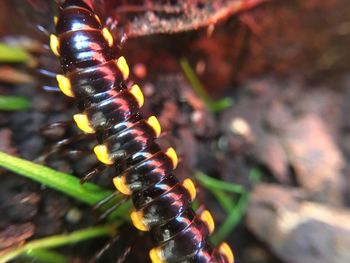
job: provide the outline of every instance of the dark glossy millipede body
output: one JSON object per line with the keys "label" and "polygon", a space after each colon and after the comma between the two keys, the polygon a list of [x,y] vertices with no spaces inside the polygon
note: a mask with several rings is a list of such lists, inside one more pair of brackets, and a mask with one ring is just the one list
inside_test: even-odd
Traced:
{"label": "dark glossy millipede body", "polygon": [[99,144],[94,149],[97,158],[106,165],[113,165],[124,164],[120,174],[113,179],[114,184],[121,193],[131,196],[135,209],[131,214],[133,225],[143,231],[149,231],[156,245],[150,252],[151,262],[212,262],[233,263],[233,255],[228,245],[224,243],[217,248],[212,248],[208,241],[208,237],[214,229],[212,217],[207,210],[197,215],[190,206],[196,194],[195,188],[190,178],[181,182],[174,176],[173,171],[177,165],[177,157],[175,151],[171,147],[163,152],[155,141],[161,132],[159,123],[154,116],[144,119],[139,113],[139,109],[143,104],[143,95],[137,84],[126,85],[129,73],[128,66],[124,57],[120,56],[113,38],[89,5],[81,0],[66,0],[59,8],[59,16],[55,17],[56,35],[51,35],[50,44],[52,51],[60,59],[64,75],[57,75],[59,86],[63,93],[74,98],[81,113],[74,115],[74,119],[81,130],[87,133],[95,133]]}

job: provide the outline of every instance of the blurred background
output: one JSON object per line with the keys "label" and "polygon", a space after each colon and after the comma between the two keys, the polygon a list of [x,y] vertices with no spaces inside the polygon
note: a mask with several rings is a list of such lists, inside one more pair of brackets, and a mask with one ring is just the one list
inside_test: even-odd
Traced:
{"label": "blurred background", "polygon": [[[196,207],[201,209],[203,203],[211,211],[217,224],[213,242],[227,241],[233,248],[237,263],[350,263],[350,177],[349,173],[350,143],[350,2],[346,0],[251,0],[131,1],[95,0],[96,12],[109,26],[115,38],[122,41],[122,53],[128,60],[132,77],[141,87],[145,96],[144,116],[156,115],[161,123],[163,134],[160,140],[163,147],[174,146],[181,160],[176,174],[181,178],[191,177],[196,181],[199,195]],[[76,141],[63,149],[56,150],[57,142],[78,135],[74,125],[48,126],[53,123],[69,121],[76,110],[72,102],[56,91],[55,75],[60,72],[59,63],[48,49],[48,33],[53,32],[53,17],[57,11],[55,1],[33,0],[0,1],[0,151],[80,178],[97,162],[90,152],[95,140]],[[0,262],[7,262],[6,256],[16,250],[16,257],[7,257],[15,262],[86,262],[91,259],[102,262],[148,262],[148,253],[151,243],[148,237],[130,228],[128,222],[119,215],[119,240],[113,240],[111,232],[106,231],[90,238],[81,238],[76,242],[66,239],[63,245],[48,247],[46,237],[59,237],[63,234],[85,229],[90,231],[100,225],[97,212],[84,202],[52,188],[39,179],[29,179],[5,161],[5,154],[0,156],[0,209]],[[115,171],[107,170],[91,181],[107,192],[112,190],[110,179]],[[42,240],[35,254],[30,254],[28,249],[18,252],[18,248],[35,240]],[[111,218],[102,225],[111,223]]]}

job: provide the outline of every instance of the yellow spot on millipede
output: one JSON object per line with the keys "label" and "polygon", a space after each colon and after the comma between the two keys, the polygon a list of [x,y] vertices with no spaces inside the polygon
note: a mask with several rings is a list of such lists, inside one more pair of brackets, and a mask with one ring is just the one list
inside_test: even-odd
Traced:
{"label": "yellow spot on millipede", "polygon": [[125,195],[131,195],[132,193],[131,191],[126,184],[124,176],[118,176],[113,178],[113,182],[115,186],[118,191]]}
{"label": "yellow spot on millipede", "polygon": [[100,25],[101,25],[101,21],[99,17],[99,15],[98,17],[95,13],[95,18]]}
{"label": "yellow spot on millipede", "polygon": [[59,42],[58,37],[53,34],[51,34],[50,37],[50,47],[53,53],[58,57],[60,56],[59,51],[58,52],[59,48]]}
{"label": "yellow spot on millipede", "polygon": [[228,259],[228,263],[234,263],[234,256],[232,251],[229,245],[225,242],[223,242],[219,247],[219,253],[223,255]]}
{"label": "yellow spot on millipede", "polygon": [[182,184],[186,189],[190,195],[191,197],[192,202],[196,197],[196,189],[194,184],[192,180],[188,178],[184,180]]}
{"label": "yellow spot on millipede", "polygon": [[165,153],[172,161],[174,170],[177,167],[178,163],[178,158],[175,150],[171,147],[167,149]]}
{"label": "yellow spot on millipede", "polygon": [[105,39],[108,43],[109,47],[112,47],[113,45],[113,41],[114,41],[112,36],[110,32],[107,28],[103,28],[102,30],[102,34]]}
{"label": "yellow spot on millipede", "polygon": [[156,135],[156,137],[160,137],[159,136],[161,133],[161,129],[160,124],[158,120],[155,116],[152,116],[147,119],[147,123],[151,126],[154,131]]}
{"label": "yellow spot on millipede", "polygon": [[204,210],[199,217],[207,226],[209,231],[209,234],[212,234],[214,232],[215,228],[215,224],[213,218],[211,214],[208,210]]}
{"label": "yellow spot on millipede", "polygon": [[149,228],[144,224],[143,220],[143,216],[142,212],[132,211],[130,215],[131,220],[134,226],[141,231],[149,231]]}
{"label": "yellow spot on millipede", "polygon": [[131,90],[129,90],[131,94],[135,97],[138,103],[139,107],[142,107],[144,103],[144,97],[142,92],[140,88],[137,84],[135,84],[129,89]]}
{"label": "yellow spot on millipede", "polygon": [[95,131],[92,127],[89,120],[87,115],[83,113],[78,113],[73,116],[73,118],[77,125],[79,129],[85,132],[86,133],[95,133]]}
{"label": "yellow spot on millipede", "polygon": [[123,77],[124,80],[128,79],[129,75],[129,67],[127,63],[125,58],[122,56],[118,58],[116,64],[117,62],[117,65],[119,69],[122,73]]}
{"label": "yellow spot on millipede", "polygon": [[152,262],[153,263],[165,263],[164,259],[161,256],[161,252],[158,248],[154,248],[150,250],[149,255]]}
{"label": "yellow spot on millipede", "polygon": [[114,163],[113,160],[110,159],[108,150],[106,146],[107,145],[101,144],[94,147],[94,152],[98,160],[103,163],[108,165],[112,165]]}
{"label": "yellow spot on millipede", "polygon": [[63,94],[70,97],[74,97],[74,95],[71,88],[71,84],[69,79],[63,75],[58,74],[56,77],[59,87]]}

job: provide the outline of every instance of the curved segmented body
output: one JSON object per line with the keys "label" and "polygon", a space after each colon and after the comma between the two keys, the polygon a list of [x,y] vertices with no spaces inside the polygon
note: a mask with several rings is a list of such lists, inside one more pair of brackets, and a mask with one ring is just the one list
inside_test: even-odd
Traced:
{"label": "curved segmented body", "polygon": [[96,155],[99,160],[107,165],[112,165],[122,162],[126,168],[113,181],[117,189],[124,194],[131,195],[135,209],[131,214],[133,225],[143,231],[149,231],[157,246],[149,252],[152,262],[212,262],[233,263],[233,254],[226,243],[221,244],[218,248],[212,249],[208,242],[208,235],[214,230],[214,223],[209,212],[205,211],[198,215],[193,211],[190,205],[196,194],[195,188],[191,180],[186,178],[181,184],[172,172],[177,167],[177,157],[175,151],[171,148],[163,152],[155,141],[160,133],[160,126],[156,118],[152,116],[146,120],[140,116],[139,109],[143,103],[143,95],[136,83],[127,88],[124,81],[128,78],[129,70],[125,59],[119,55],[111,35],[107,29],[103,27],[99,19],[94,13],[91,7],[81,0],[67,0],[59,8],[59,15],[55,20],[57,35],[51,35],[50,44],[52,50],[60,59],[64,75],[57,75],[59,86],[63,93],[70,97],[74,97],[78,106],[82,113],[76,114],[74,118],[79,128],[87,133],[95,133],[99,143],[94,149]]}

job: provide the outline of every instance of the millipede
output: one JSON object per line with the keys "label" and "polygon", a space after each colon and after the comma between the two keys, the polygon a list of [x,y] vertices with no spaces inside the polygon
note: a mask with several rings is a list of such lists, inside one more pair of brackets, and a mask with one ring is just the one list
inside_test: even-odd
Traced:
{"label": "millipede", "polygon": [[156,141],[161,133],[161,127],[156,117],[143,118],[139,111],[144,103],[143,93],[138,85],[129,80],[129,68],[125,58],[121,54],[116,42],[108,28],[104,26],[91,4],[81,0],[67,0],[58,4],[58,14],[54,19],[56,33],[50,35],[50,46],[52,51],[60,60],[63,73],[56,76],[59,88],[65,95],[73,98],[80,113],[74,115],[73,118],[79,129],[88,134],[95,134],[97,142],[94,152],[98,160],[105,165],[116,168],[116,175],[112,180],[118,191],[132,199],[134,208],[130,215],[131,221],[137,229],[149,232],[156,246],[148,252],[152,263],[171,262],[215,262],[230,263],[234,261],[233,253],[226,242],[215,248],[209,243],[209,236],[214,230],[214,221],[209,211],[205,210],[198,214],[192,209],[191,205],[196,196],[196,191],[193,181],[188,178],[181,182],[175,177],[173,171],[178,163],[177,155],[173,147],[163,151]]}

